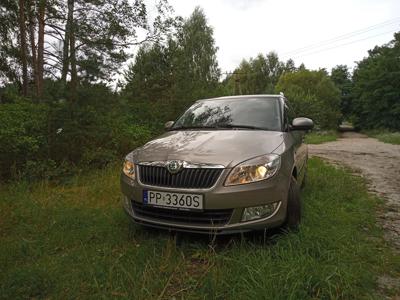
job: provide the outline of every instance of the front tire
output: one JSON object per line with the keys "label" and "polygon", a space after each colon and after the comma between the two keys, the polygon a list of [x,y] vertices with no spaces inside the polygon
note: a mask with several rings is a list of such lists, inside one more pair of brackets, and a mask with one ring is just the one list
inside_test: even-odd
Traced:
{"label": "front tire", "polygon": [[298,185],[297,180],[292,175],[288,194],[287,208],[286,223],[286,227],[289,229],[293,230],[297,230],[300,224],[301,220],[301,208],[300,189]]}

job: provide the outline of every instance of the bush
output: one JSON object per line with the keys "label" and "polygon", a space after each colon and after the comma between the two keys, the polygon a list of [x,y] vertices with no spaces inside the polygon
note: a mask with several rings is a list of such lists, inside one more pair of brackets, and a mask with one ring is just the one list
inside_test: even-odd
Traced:
{"label": "bush", "polygon": [[22,171],[26,166],[26,162],[32,160],[37,160],[45,157],[47,150],[47,127],[48,107],[45,105],[39,105],[21,101],[17,101],[19,102],[0,105],[0,178],[18,177],[26,171]]}
{"label": "bush", "polygon": [[156,132],[162,128],[163,122],[158,119],[163,112],[145,106],[149,118],[141,119],[140,112],[136,113],[134,109],[123,102],[106,87],[100,86],[84,86],[80,88],[79,102],[73,105],[61,100],[37,104],[26,101],[17,100],[12,103],[0,104],[0,179],[12,179],[25,178],[30,180],[39,179],[55,179],[71,174],[78,169],[93,168],[100,168],[116,160],[122,159],[124,155],[145,142]]}
{"label": "bush", "polygon": [[312,118],[317,127],[324,129],[332,129],[337,127],[341,117],[340,108],[340,92],[328,76],[324,70],[317,71],[301,70],[294,73],[287,73],[281,76],[278,82],[276,89],[278,92],[283,91],[289,102],[296,114],[296,116],[302,116]]}

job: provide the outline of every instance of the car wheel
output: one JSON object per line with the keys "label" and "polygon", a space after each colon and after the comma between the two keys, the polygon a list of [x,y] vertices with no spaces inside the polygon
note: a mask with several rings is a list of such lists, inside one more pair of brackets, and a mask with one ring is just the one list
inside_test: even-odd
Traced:
{"label": "car wheel", "polygon": [[292,175],[288,194],[287,211],[286,220],[286,224],[285,224],[288,229],[295,230],[299,227],[301,219],[301,207],[300,190],[296,179],[295,179]]}

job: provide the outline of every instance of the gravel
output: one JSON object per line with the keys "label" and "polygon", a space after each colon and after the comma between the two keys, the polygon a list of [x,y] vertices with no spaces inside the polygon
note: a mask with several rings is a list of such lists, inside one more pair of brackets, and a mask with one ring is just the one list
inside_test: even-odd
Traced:
{"label": "gravel", "polygon": [[381,142],[376,139],[354,132],[345,132],[337,141],[316,145],[309,145],[309,155],[323,158],[334,163],[342,164],[358,172],[367,179],[368,187],[370,191],[385,199],[385,210],[380,213],[379,217],[381,225],[384,229],[386,239],[392,243],[397,250],[400,250],[400,145],[394,145]]}

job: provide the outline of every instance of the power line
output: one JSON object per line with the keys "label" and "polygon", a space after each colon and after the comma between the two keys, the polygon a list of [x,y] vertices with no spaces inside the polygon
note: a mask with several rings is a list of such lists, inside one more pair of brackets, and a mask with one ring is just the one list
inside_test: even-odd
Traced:
{"label": "power line", "polygon": [[388,31],[371,36],[361,39],[356,40],[349,42],[341,44],[331,47],[321,49],[303,54],[298,55],[291,57],[294,58],[298,58],[314,54],[322,52],[331,50],[337,48],[345,46],[359,42],[373,38],[379,36],[384,35],[389,33],[393,33],[393,30],[389,31]]}
{"label": "power line", "polygon": [[[343,47],[352,44],[356,43],[373,38],[379,36],[384,35],[389,33],[393,33],[393,28],[392,30],[383,32],[381,33],[370,36],[360,39],[351,41],[337,45],[331,47],[319,49],[314,51],[312,51],[313,49],[312,48],[307,51],[311,51],[313,52],[307,52],[306,50],[300,51],[290,58],[294,58],[292,59],[298,58],[322,52],[331,50],[337,48]],[[227,71],[225,72],[221,72],[221,75],[250,75],[259,74],[262,72],[245,72],[235,71],[231,72]],[[307,53],[302,54],[300,53],[305,52]],[[285,55],[281,57],[285,58]],[[332,40],[334,39],[329,39]],[[319,46],[320,47],[323,45]],[[319,47],[314,47],[317,48]]]}
{"label": "power line", "polygon": [[380,23],[361,29],[348,33],[332,38],[299,48],[283,53],[283,57],[289,56],[295,54],[301,53],[302,52],[306,52],[313,49],[313,48],[317,48],[334,43],[339,41],[348,39],[358,35],[360,35],[370,31],[375,30],[379,28],[384,27],[391,25],[396,24],[400,21],[400,17],[396,17],[398,18],[391,19],[384,22]]}

